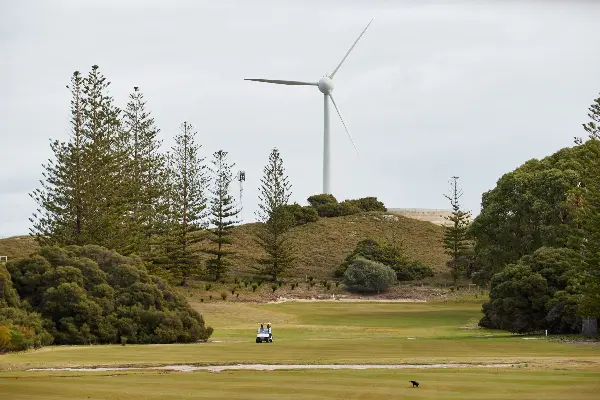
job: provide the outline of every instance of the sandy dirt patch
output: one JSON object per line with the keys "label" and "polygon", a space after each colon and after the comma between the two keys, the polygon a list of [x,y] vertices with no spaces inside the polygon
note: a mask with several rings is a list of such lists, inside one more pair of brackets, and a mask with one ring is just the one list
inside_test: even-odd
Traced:
{"label": "sandy dirt patch", "polygon": [[289,302],[370,302],[393,303],[412,303],[416,302],[423,303],[427,300],[406,298],[400,299],[375,299],[353,298],[349,298],[333,296],[330,298],[290,298],[280,297],[273,301],[269,301],[268,304],[273,304]]}
{"label": "sandy dirt patch", "polygon": [[136,370],[166,370],[184,372],[202,371],[219,372],[227,370],[253,370],[260,371],[315,369],[335,369],[333,370],[346,369],[360,370],[369,369],[430,369],[453,368],[501,368],[518,366],[522,364],[502,363],[504,364],[378,364],[325,364],[321,365],[317,364],[246,364],[205,366],[183,365],[172,365],[157,367],[109,367],[87,368],[39,368],[29,369],[26,371],[57,371],[90,372],[123,371]]}

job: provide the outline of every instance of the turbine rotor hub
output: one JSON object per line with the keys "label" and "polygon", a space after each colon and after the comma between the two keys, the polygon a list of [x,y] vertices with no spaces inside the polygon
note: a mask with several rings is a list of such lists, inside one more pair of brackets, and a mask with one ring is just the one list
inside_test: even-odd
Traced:
{"label": "turbine rotor hub", "polygon": [[327,76],[321,78],[318,82],[318,87],[320,91],[324,94],[328,94],[333,91],[334,85],[333,80]]}

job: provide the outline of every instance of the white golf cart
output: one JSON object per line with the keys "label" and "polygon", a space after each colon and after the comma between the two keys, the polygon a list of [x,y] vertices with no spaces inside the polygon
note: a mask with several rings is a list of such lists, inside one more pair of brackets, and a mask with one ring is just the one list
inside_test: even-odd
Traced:
{"label": "white golf cart", "polygon": [[260,323],[259,326],[256,337],[256,343],[269,342],[273,342],[273,337],[272,332],[271,323]]}

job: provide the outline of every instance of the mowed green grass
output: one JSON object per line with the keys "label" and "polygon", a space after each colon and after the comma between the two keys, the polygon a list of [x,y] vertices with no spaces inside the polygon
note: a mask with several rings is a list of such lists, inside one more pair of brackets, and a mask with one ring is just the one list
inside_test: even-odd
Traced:
{"label": "mowed green grass", "polygon": [[[167,345],[87,346],[50,347],[35,351],[0,356],[0,370],[9,368],[21,370],[33,367],[87,366],[108,365],[229,364],[235,363],[316,364],[342,364],[346,363],[379,364],[516,362],[542,364],[600,363],[600,345],[560,343],[541,338],[537,340],[524,340],[522,336],[476,328],[476,323],[481,315],[480,304],[452,302],[415,303],[331,302],[264,304],[220,302],[192,304],[203,313],[208,324],[214,327],[215,332],[209,343]],[[255,344],[254,340],[258,322],[273,322],[274,343]]]}
{"label": "mowed green grass", "polygon": [[[50,347],[35,351],[0,356],[0,398],[25,399],[238,399],[425,399],[596,399],[600,390],[600,346],[593,344],[571,344],[554,342],[546,339],[530,340],[504,332],[475,329],[476,323],[480,316],[480,304],[455,302],[421,303],[356,303],[334,302],[260,304],[214,302],[192,304],[205,315],[207,323],[216,329],[211,342],[194,344],[134,346],[74,346]],[[470,363],[522,363],[518,366],[498,368],[424,369],[310,370],[192,372],[142,370],[101,372],[25,371],[32,367],[127,365],[144,366],[178,364],[232,364],[241,363],[322,364],[426,364],[451,362]],[[255,344],[257,322],[273,322],[275,343]],[[408,380],[420,381],[422,386],[414,390]]]}
{"label": "mowed green grass", "polygon": [[[597,399],[600,385],[598,370],[554,370],[514,369],[505,370],[340,370],[264,371],[234,371],[217,373],[201,372],[188,373],[176,372],[86,373],[10,373],[0,374],[0,386],[4,399],[55,399],[68,400],[93,399],[129,400],[134,399],[158,400],[183,399],[258,399],[267,400],[296,399],[300,400],[341,399],[381,400],[386,399],[516,399],[524,400],[551,399]],[[413,389],[408,380],[420,380],[421,386]]]}

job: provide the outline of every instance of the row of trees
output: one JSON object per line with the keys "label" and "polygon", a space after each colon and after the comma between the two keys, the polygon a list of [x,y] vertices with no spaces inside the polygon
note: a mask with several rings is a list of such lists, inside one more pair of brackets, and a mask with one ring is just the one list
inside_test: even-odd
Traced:
{"label": "row of trees", "polygon": [[39,206],[31,219],[33,226],[30,231],[42,245],[76,245],[97,244],[123,253],[141,255],[151,267],[175,280],[197,273],[201,267],[196,249],[200,240],[207,239],[211,244],[203,249],[212,255],[204,267],[217,278],[226,270],[230,228],[237,222],[239,209],[229,191],[233,176],[227,152],[221,150],[214,153],[211,167],[205,165],[193,126],[187,122],[182,123],[180,133],[175,136],[175,144],[167,153],[161,150],[162,143],[158,138],[159,130],[148,110],[142,93],[135,87],[124,110],[118,109],[108,91],[110,84],[95,65],[86,77],[75,71],[68,86],[71,93],[71,131],[68,141],[50,141],[54,157],[45,164],[41,187],[30,194]]}

